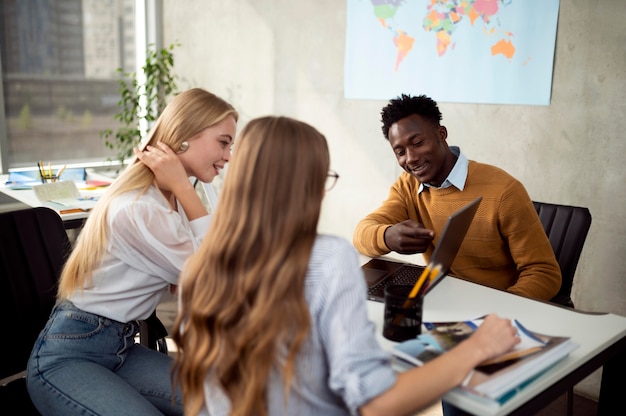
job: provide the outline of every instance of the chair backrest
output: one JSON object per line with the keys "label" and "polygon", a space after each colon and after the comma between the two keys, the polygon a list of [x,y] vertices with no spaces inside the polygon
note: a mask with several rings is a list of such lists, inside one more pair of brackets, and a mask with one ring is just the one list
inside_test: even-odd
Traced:
{"label": "chair backrest", "polygon": [[0,319],[2,335],[0,346],[2,361],[0,368],[0,380],[25,370],[30,352],[39,333],[44,326],[54,305],[58,280],[61,269],[71,249],[71,245],[60,216],[49,208],[37,207],[16,211],[0,213]]}
{"label": "chair backrest", "polygon": [[574,307],[571,297],[572,285],[576,269],[592,220],[589,208],[532,201],[534,205],[544,229],[549,239],[562,273],[562,284],[558,293],[551,301],[565,306]]}

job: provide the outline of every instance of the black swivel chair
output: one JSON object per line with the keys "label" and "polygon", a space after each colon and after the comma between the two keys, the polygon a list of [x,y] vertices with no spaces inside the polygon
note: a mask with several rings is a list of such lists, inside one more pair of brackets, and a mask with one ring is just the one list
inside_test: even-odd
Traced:
{"label": "black swivel chair", "polygon": [[[552,247],[561,270],[562,278],[562,284],[560,290],[551,302],[574,309],[571,293],[573,281],[576,269],[592,220],[589,208],[532,201]],[[565,395],[566,405],[566,415],[571,416],[573,413],[573,403],[574,391],[571,387]]]}
{"label": "black swivel chair", "polygon": [[55,303],[56,287],[62,266],[71,250],[71,245],[60,217],[56,212],[47,208],[40,207],[0,213],[0,320],[2,327],[2,341],[0,345],[0,402],[5,409],[18,409],[19,415],[39,415],[31,401],[26,389],[25,378],[26,365],[30,352],[39,333],[44,326]]}
{"label": "black swivel chair", "polygon": [[[0,213],[0,323],[3,335],[0,344],[0,402],[4,408],[17,409],[20,415],[39,415],[31,401],[26,389],[25,376],[27,361],[37,336],[44,326],[55,303],[57,286],[62,267],[72,249],[71,244],[60,216],[53,210],[43,207],[38,207]],[[140,338],[143,345],[167,353],[164,337],[168,333],[154,313],[149,319],[142,323]]]}
{"label": "black swivel chair", "polygon": [[550,302],[574,308],[571,296],[572,285],[576,269],[592,220],[589,208],[540,202],[533,201],[534,205],[544,229],[548,237],[560,267],[562,276],[562,284],[558,293]]}

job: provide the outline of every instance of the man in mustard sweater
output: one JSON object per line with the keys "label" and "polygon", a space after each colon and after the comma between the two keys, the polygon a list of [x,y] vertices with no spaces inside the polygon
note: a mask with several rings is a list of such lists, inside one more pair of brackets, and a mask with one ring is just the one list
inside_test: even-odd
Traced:
{"label": "man in mustard sweater", "polygon": [[440,125],[442,116],[436,102],[425,96],[410,96],[402,94],[382,109],[382,130],[404,172],[391,187],[388,198],[381,206],[358,223],[353,238],[353,244],[362,254],[372,257],[383,255],[393,251],[402,254],[423,253],[425,260],[429,261],[439,236],[449,216],[479,196],[483,197],[475,217],[461,246],[449,273],[471,281],[535,299],[549,300],[559,292],[561,284],[561,271],[529,195],[521,183],[502,169],[467,159],[456,146],[447,146],[447,127]]}

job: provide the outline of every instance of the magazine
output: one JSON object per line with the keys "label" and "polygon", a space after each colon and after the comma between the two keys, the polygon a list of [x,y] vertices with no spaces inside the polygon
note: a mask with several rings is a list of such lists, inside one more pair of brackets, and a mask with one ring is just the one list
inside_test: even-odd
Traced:
{"label": "magazine", "polygon": [[[470,393],[502,404],[511,397],[521,388],[565,357],[579,346],[568,337],[544,335],[527,329],[518,320],[513,320],[521,340],[512,350],[500,356],[482,363],[471,372],[459,388]],[[396,357],[412,365],[420,366],[452,348],[470,336],[483,321],[484,317],[466,321],[444,322],[423,322],[424,331],[417,338],[401,342],[394,346],[393,352]]]}
{"label": "magazine", "polygon": [[86,197],[82,196],[74,181],[62,181],[32,186],[34,193],[42,204],[51,208],[62,214],[81,212],[88,212],[94,207],[98,200],[96,197]]}

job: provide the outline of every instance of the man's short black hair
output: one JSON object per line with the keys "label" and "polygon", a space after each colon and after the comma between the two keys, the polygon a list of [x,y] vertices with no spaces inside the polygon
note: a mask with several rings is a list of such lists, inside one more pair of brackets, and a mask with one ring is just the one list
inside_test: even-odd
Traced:
{"label": "man's short black hair", "polygon": [[401,96],[390,100],[389,104],[384,107],[381,112],[382,130],[384,137],[389,140],[388,134],[391,125],[404,118],[413,114],[420,115],[438,126],[442,118],[442,115],[435,101],[425,95],[413,96],[402,94]]}

